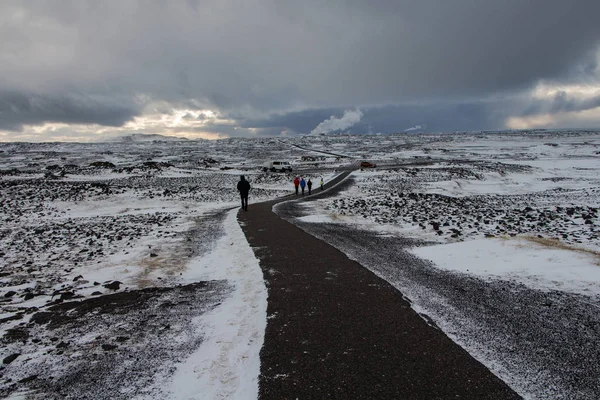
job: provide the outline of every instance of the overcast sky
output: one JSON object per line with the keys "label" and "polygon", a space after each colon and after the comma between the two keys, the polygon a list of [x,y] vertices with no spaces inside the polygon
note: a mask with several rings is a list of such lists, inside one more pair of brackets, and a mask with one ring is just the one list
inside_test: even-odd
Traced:
{"label": "overcast sky", "polygon": [[239,0],[67,1],[1,0],[0,5],[0,141],[93,140],[130,133],[150,133],[203,138],[286,135],[328,132],[379,133],[424,129],[428,131],[489,130],[514,128],[600,128],[600,0],[380,0],[376,1],[340,0]]}

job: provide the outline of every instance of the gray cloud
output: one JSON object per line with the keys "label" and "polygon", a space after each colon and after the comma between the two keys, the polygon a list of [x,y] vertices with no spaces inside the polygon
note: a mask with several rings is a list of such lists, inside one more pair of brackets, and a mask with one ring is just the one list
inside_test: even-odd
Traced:
{"label": "gray cloud", "polygon": [[525,116],[540,114],[554,114],[562,112],[584,111],[600,107],[600,95],[594,96],[588,98],[582,99],[571,97],[564,91],[558,91],[552,98],[545,100],[531,100],[530,104],[519,114]]}
{"label": "gray cloud", "polygon": [[[356,128],[395,132],[425,122],[431,130],[460,129],[464,127],[501,128],[501,112],[489,110],[490,98],[501,96],[518,96],[541,80],[552,82],[598,82],[599,73],[596,56],[600,39],[600,2],[593,0],[506,0],[403,1],[389,0],[367,3],[354,0],[331,0],[325,5],[318,0],[245,2],[240,0],[195,0],[164,2],[128,1],[116,2],[43,0],[27,2],[7,0],[0,4],[0,129],[18,130],[25,124],[38,124],[46,121],[119,126],[145,110],[154,102],[162,104],[156,111],[167,112],[174,107],[207,108],[237,117],[241,128],[260,121],[269,135],[280,127],[294,127],[293,131],[308,132],[335,112],[359,106],[365,115]],[[542,105],[521,100],[518,115],[547,109]],[[583,105],[556,98],[549,112]]]}
{"label": "gray cloud", "polygon": [[[494,101],[420,103],[366,108],[361,109],[362,117],[360,121],[349,128],[351,133],[380,133],[402,132],[408,127],[419,125],[426,125],[428,131],[483,130],[498,129],[512,112],[515,107],[515,99],[501,99]],[[310,133],[318,124],[327,119],[332,115],[344,115],[345,108],[337,109],[313,109],[274,115],[268,118],[239,120],[241,126],[245,128],[253,128],[260,131],[268,128],[270,132],[279,131],[286,131],[301,134]],[[344,128],[331,131],[337,133],[348,130]]]}
{"label": "gray cloud", "polygon": [[96,97],[85,95],[66,94],[62,95],[42,95],[0,90],[0,129],[6,130],[19,131],[24,124],[37,125],[46,122],[55,122],[81,124],[98,124],[108,126],[120,126],[142,112],[133,102],[123,102],[113,97]]}

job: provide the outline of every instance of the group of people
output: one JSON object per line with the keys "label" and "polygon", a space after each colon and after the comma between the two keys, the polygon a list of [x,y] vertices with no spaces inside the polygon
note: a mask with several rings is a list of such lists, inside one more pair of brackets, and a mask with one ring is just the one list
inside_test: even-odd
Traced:
{"label": "group of people", "polygon": [[[247,212],[248,209],[248,199],[249,191],[251,187],[249,182],[246,180],[244,175],[240,175],[240,180],[237,184],[237,189],[239,192],[241,197],[242,209]],[[304,177],[300,177],[296,176],[293,181],[295,188],[295,194],[298,195],[300,187],[303,196],[305,193],[305,188],[308,188],[308,195],[312,195],[312,182],[310,178],[306,181]],[[320,189],[323,190],[324,182],[322,176],[320,179]]]}
{"label": "group of people", "polygon": [[[303,178],[305,177],[300,177],[296,176],[293,181],[293,182],[295,189],[295,194],[298,195],[299,193],[299,187],[301,190],[303,196],[305,193],[305,188],[308,188],[308,194],[311,195],[312,191],[312,182],[310,178],[309,177],[307,181]],[[320,186],[321,190],[323,190],[323,186],[324,184],[323,179],[321,176],[320,182]]]}

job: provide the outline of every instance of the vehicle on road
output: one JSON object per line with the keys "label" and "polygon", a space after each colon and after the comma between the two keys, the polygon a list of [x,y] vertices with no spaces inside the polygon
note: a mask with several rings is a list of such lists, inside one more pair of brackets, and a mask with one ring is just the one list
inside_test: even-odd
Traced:
{"label": "vehicle on road", "polygon": [[365,161],[362,161],[360,164],[360,168],[375,168],[377,164],[369,162]]}
{"label": "vehicle on road", "polygon": [[270,171],[273,172],[292,172],[292,168],[291,164],[287,161],[269,161],[264,164],[263,169],[264,172]]}

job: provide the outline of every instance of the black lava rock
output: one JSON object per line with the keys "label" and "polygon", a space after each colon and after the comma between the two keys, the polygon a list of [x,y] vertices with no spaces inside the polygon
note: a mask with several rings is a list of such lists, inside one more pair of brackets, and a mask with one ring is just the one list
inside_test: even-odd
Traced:
{"label": "black lava rock", "polygon": [[106,288],[112,290],[119,290],[120,286],[122,283],[119,281],[114,281],[108,284],[102,285]]}
{"label": "black lava rock", "polygon": [[13,362],[20,354],[19,353],[15,353],[8,356],[3,359],[3,364],[9,364]]}

